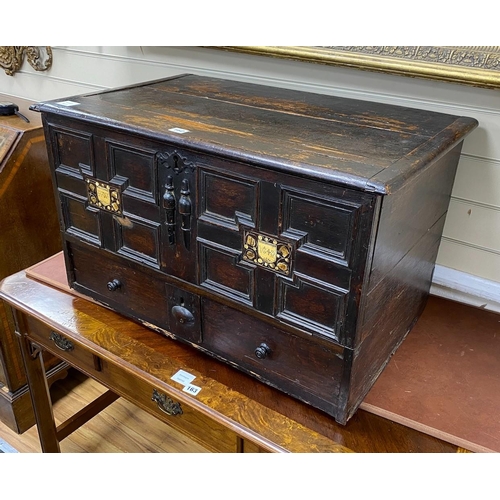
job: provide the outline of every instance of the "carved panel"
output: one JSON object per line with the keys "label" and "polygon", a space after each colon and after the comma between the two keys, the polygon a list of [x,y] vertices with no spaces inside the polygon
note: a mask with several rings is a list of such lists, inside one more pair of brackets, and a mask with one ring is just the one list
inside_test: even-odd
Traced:
{"label": "carved panel", "polygon": [[305,277],[295,275],[295,283],[280,281],[280,301],[278,317],[284,321],[300,328],[338,340],[344,315],[344,309],[348,294],[348,290],[338,290],[324,283],[315,282]]}
{"label": "carved panel", "polygon": [[118,248],[120,252],[128,257],[159,268],[160,243],[160,224],[129,215],[117,220]]}
{"label": "carved panel", "polygon": [[61,193],[60,196],[65,229],[68,233],[95,244],[101,244],[99,210],[88,206],[87,199],[76,195],[70,195]]}
{"label": "carved panel", "polygon": [[255,180],[246,178],[242,176],[234,177],[225,173],[211,170],[205,166],[200,167],[200,189],[202,194],[200,208],[200,216],[202,220],[212,221],[219,224],[228,224],[238,231],[238,223],[243,220],[248,225],[254,227],[257,217],[256,213],[257,209],[257,202],[259,195],[258,188],[258,184]]}
{"label": "carved panel", "polygon": [[244,263],[240,263],[240,252],[225,248],[208,246],[205,242],[200,242],[200,263],[201,275],[200,282],[204,287],[209,288],[232,298],[252,305],[254,293],[254,273],[252,268]]}
{"label": "carved panel", "polygon": [[95,167],[93,138],[92,134],[64,128],[54,127],[51,130],[52,144],[54,149],[55,159],[55,163],[58,168],[63,167],[70,170],[76,175],[80,176],[82,171],[88,175],[95,175]]}
{"label": "carved panel", "polygon": [[354,222],[358,205],[348,205],[335,200],[315,197],[307,194],[287,190],[284,192],[283,227],[285,232],[289,231],[302,234],[304,238],[303,249],[323,253],[329,258],[334,257],[340,260],[349,261],[349,255],[354,229]]}
{"label": "carved panel", "polygon": [[156,184],[156,164],[155,151],[136,147],[129,147],[123,144],[107,141],[110,175],[111,178],[116,176],[126,178],[128,181],[124,194],[128,196],[133,196],[142,198],[153,203],[157,203],[158,190]]}

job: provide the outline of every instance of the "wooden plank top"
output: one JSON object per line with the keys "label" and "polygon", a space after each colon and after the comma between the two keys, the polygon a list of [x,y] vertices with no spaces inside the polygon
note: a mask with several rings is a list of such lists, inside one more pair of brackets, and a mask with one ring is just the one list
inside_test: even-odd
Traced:
{"label": "wooden plank top", "polygon": [[[38,270],[38,275],[50,275],[53,287],[28,277],[24,271],[7,278],[0,284],[0,297],[16,308],[36,318],[110,362],[124,364],[133,372],[167,391],[182,403],[194,407],[232,429],[240,435],[269,450],[296,452],[344,452],[350,450],[360,452],[456,452],[456,446],[368,412],[360,411],[344,426],[338,424],[328,415],[263,384],[231,367],[179,341],[175,341],[127,319],[89,300],[70,293],[67,286],[62,253],[44,262],[53,270]],[[183,392],[181,386],[170,379],[180,368],[197,376],[195,384],[203,388],[196,398]]]}
{"label": "wooden plank top", "polygon": [[461,141],[478,124],[475,119],[397,106],[193,75],[181,75],[172,78],[106,91],[37,104],[34,108],[44,113],[58,114],[154,137],[174,144],[247,162],[258,163],[270,168],[313,177],[374,192],[387,193]]}

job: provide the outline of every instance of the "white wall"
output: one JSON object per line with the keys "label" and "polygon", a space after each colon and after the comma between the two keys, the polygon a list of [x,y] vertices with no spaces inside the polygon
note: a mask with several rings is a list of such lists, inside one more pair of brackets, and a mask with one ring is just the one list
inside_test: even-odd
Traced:
{"label": "white wall", "polygon": [[[198,47],[131,47],[92,46],[64,47],[53,47],[53,65],[49,71],[37,73],[26,62],[20,72],[11,77],[0,73],[0,93],[39,101],[58,98],[187,72],[354,98],[363,99],[434,110],[451,114],[471,116],[478,120],[480,125],[465,141],[439,252],[433,291],[438,294],[454,296],[452,289],[466,294],[456,298],[499,311],[500,298],[500,90],[490,90],[449,83],[425,80],[267,57],[242,54]],[[469,293],[478,296],[471,299]]]}

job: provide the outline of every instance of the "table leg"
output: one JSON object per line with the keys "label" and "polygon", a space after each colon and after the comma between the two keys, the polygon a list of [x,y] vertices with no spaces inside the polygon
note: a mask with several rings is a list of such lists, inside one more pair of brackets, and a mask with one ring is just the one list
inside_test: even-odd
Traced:
{"label": "table leg", "polygon": [[42,349],[27,338],[27,333],[26,325],[23,314],[16,310],[13,310],[16,324],[16,330],[22,355],[36,423],[40,441],[42,452],[60,452],[60,448],[53,412],[52,404],[43,361]]}

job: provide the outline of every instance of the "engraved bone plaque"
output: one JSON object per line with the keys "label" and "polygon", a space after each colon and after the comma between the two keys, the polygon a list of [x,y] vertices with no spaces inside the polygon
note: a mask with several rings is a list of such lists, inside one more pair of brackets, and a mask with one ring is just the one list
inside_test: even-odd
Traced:
{"label": "engraved bone plaque", "polygon": [[86,178],[85,180],[87,184],[87,195],[89,204],[97,208],[105,210],[113,213],[120,214],[122,210],[121,205],[121,197],[119,188],[111,185],[102,181]]}
{"label": "engraved bone plaque", "polygon": [[270,236],[263,235],[253,232],[244,232],[243,259],[281,274],[289,275],[291,267],[291,256],[292,250],[291,245]]}

